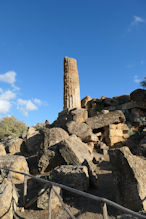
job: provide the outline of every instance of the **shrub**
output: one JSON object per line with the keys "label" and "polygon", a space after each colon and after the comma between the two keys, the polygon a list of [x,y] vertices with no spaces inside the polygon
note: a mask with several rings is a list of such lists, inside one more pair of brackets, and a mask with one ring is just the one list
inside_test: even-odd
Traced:
{"label": "shrub", "polygon": [[96,106],[96,111],[101,112],[104,108],[104,104],[102,103],[98,103]]}
{"label": "shrub", "polygon": [[9,117],[7,116],[3,118],[0,122],[0,139],[3,139],[9,136],[14,137],[21,137],[23,132],[26,131],[27,127],[23,122],[18,120],[14,117],[13,116]]}
{"label": "shrub", "polygon": [[140,82],[140,85],[144,88],[146,88],[146,76],[143,81]]}

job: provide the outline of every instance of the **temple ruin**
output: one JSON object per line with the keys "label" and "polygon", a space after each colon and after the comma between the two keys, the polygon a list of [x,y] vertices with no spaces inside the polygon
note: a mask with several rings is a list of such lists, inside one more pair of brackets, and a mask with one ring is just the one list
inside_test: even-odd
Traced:
{"label": "temple ruin", "polygon": [[67,57],[65,57],[64,60],[64,109],[70,109],[77,108],[81,108],[80,94],[79,79],[77,66],[77,62],[76,59]]}

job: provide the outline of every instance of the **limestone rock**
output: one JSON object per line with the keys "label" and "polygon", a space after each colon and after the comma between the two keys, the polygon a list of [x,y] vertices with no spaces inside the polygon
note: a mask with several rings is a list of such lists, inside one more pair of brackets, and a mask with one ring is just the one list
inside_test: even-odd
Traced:
{"label": "limestone rock", "polygon": [[49,147],[51,148],[47,150],[40,158],[38,164],[38,168],[40,173],[43,174],[44,172],[48,172],[56,167],[61,165],[66,164],[66,163],[62,157],[59,152],[58,146],[56,145],[51,147]]}
{"label": "limestone rock", "polygon": [[104,155],[108,154],[109,147],[104,143],[101,141],[99,141],[95,146],[97,152]]}
{"label": "limestone rock", "polygon": [[[7,219],[13,219],[13,208],[16,212],[16,205],[18,202],[18,197],[14,186],[12,189],[12,185],[11,181],[5,178],[1,184],[0,182],[0,207],[1,205],[0,210],[0,218]],[[15,201],[13,203],[12,201],[12,197]]]}
{"label": "limestone rock", "polygon": [[76,109],[68,110],[69,109],[64,110],[58,114],[58,117],[56,121],[53,121],[55,122],[51,125],[54,127],[60,127],[66,130],[67,130],[66,124],[72,121],[79,122],[85,122],[87,120],[88,116],[88,112],[87,110],[82,108],[80,109],[74,108]]}
{"label": "limestone rock", "polygon": [[72,165],[81,165],[85,163],[85,164],[92,160],[93,158],[93,157],[87,145],[80,140],[79,138],[74,135],[64,140],[59,143],[59,151],[62,157],[63,157],[67,164]]}
{"label": "limestone rock", "polygon": [[106,106],[117,106],[123,104],[124,104],[130,101],[130,96],[128,95],[124,95],[120,96],[116,96],[112,98],[105,98],[103,101],[103,102],[105,105]]}
{"label": "limestone rock", "polygon": [[59,167],[58,167],[51,171],[50,175],[53,181],[57,182],[58,183],[62,183],[60,184],[66,185],[79,190],[86,191],[87,191],[89,184],[89,179],[88,170],[86,166],[77,166],[67,165],[63,165]]}
{"label": "limestone rock", "polygon": [[43,139],[43,138],[39,131],[36,131],[34,127],[29,127],[26,138],[26,142],[25,142],[28,153],[33,154],[37,154],[35,153],[39,152],[40,148],[40,145]]}
{"label": "limestone rock", "polygon": [[129,116],[129,119],[132,124],[138,124],[136,125],[140,127],[141,126],[146,126],[146,111],[142,109],[138,108],[133,108],[133,110],[132,108]]}
{"label": "limestone rock", "polygon": [[106,188],[107,185],[105,185],[109,182],[109,178],[110,178],[111,171],[107,170],[106,168],[102,168],[102,167],[100,169],[100,165],[102,166],[102,162],[104,163],[105,161],[103,159],[105,159],[101,157],[102,160],[101,160],[99,164],[97,165],[93,164],[95,163],[90,162],[89,165],[89,175],[90,181],[93,186],[99,190],[101,189],[101,186],[102,188],[104,184]]}
{"label": "limestone rock", "polygon": [[146,187],[145,189],[146,181],[146,161],[144,158],[133,155],[130,151],[128,147],[124,147],[119,149],[113,150],[110,151],[110,158],[113,168],[113,174],[115,181],[116,182],[119,194],[117,195],[119,199],[119,202],[124,206],[135,211],[139,211],[143,209],[146,210],[146,198],[145,200],[146,194]]}
{"label": "limestone rock", "polygon": [[8,150],[10,154],[13,154],[22,152],[22,149],[23,139],[19,138],[15,139],[14,139],[10,142],[9,143]]}
{"label": "limestone rock", "polygon": [[120,96],[116,96],[112,98],[116,101],[116,105],[119,105],[124,104],[130,101],[130,95],[122,95]]}
{"label": "limestone rock", "polygon": [[140,142],[137,150],[138,150],[138,154],[146,157],[146,136],[144,136],[141,140]]}
{"label": "limestone rock", "polygon": [[81,107],[80,96],[79,78],[78,73],[77,65],[77,61],[75,59],[67,57],[65,57],[64,60],[64,109],[68,109],[77,108],[75,107],[79,108]]}
{"label": "limestone rock", "polygon": [[87,120],[88,116],[88,111],[85,109],[74,109],[70,111],[70,112],[72,116],[72,120],[78,122],[85,122]]}
{"label": "limestone rock", "polygon": [[120,124],[112,124],[104,128],[104,133],[105,141],[108,146],[112,146],[118,143],[120,144],[120,143],[125,141],[128,137],[129,139],[129,135],[128,133],[129,129],[127,125],[122,123],[118,123]]}
{"label": "limestone rock", "polygon": [[87,137],[92,135],[92,130],[87,124],[73,121],[68,123],[67,122],[67,126],[69,134],[74,134],[79,137],[80,137],[83,142],[86,138],[87,140]]}
{"label": "limestone rock", "polygon": [[0,156],[5,156],[6,154],[5,148],[3,144],[1,142],[0,145]]}
{"label": "limestone rock", "polygon": [[133,101],[140,102],[146,102],[146,90],[144,89],[138,89],[134,90],[130,95],[130,99]]}
{"label": "limestone rock", "polygon": [[[48,209],[48,195],[47,193],[49,189],[48,189],[45,193],[38,198],[37,203],[37,207],[43,209]],[[60,207],[61,205],[61,203],[56,195],[52,189],[51,193],[51,197],[50,195],[51,201],[51,210],[55,210],[56,207]],[[60,193],[61,189],[59,187],[53,186],[53,187],[60,196]],[[45,190],[43,189],[40,191],[42,192]]]}
{"label": "limestone rock", "polygon": [[87,96],[81,100],[81,106],[82,108],[86,108],[87,110],[88,106],[87,108],[87,103],[91,100],[93,99],[89,96]]}
{"label": "limestone rock", "polygon": [[123,113],[121,113],[123,112],[118,110],[116,111],[110,112],[106,114],[102,114],[98,116],[92,117],[87,119],[86,123],[93,129],[97,129],[107,126],[111,124],[124,122],[125,121],[125,117]]}
{"label": "limestone rock", "polygon": [[[29,173],[29,171],[27,163],[25,157],[16,155],[7,155],[5,156],[0,156],[0,168],[6,168],[22,172],[27,173]],[[24,176],[20,174],[16,173],[11,173],[13,179],[15,183],[23,183],[24,181]]]}
{"label": "limestone rock", "polygon": [[62,140],[68,138],[69,136],[67,132],[61,128],[45,128],[44,131],[44,149],[46,150],[51,146],[56,144]]}
{"label": "limestone rock", "polygon": [[92,134],[87,135],[85,139],[84,137],[84,142],[86,143],[93,142],[94,143],[98,141],[98,139],[97,135],[96,135],[92,133]]}
{"label": "limestone rock", "polygon": [[26,158],[26,159],[28,166],[30,174],[35,175],[37,175],[39,173],[38,168],[39,156],[37,155],[31,155]]}

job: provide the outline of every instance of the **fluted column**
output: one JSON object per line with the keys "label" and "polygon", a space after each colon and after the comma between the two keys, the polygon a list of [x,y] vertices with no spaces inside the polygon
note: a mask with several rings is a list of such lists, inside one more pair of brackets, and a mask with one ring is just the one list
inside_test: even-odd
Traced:
{"label": "fluted column", "polygon": [[76,59],[67,57],[66,57],[64,59],[64,109],[81,108],[80,94],[79,79],[77,66],[77,62]]}

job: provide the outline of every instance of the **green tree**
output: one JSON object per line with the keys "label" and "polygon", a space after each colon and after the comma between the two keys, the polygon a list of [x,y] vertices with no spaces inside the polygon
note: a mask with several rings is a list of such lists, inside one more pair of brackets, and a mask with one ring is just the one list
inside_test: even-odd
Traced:
{"label": "green tree", "polygon": [[144,80],[140,82],[140,84],[144,89],[146,86],[146,77],[144,77]]}
{"label": "green tree", "polygon": [[24,122],[17,120],[15,117],[11,116],[12,117],[5,116],[7,117],[3,117],[3,118],[0,122],[0,139],[3,139],[9,136],[14,137],[21,137],[23,132],[27,129],[27,127]]}

